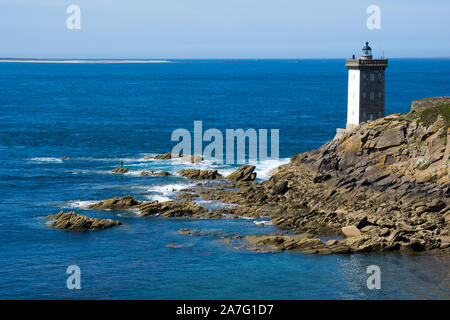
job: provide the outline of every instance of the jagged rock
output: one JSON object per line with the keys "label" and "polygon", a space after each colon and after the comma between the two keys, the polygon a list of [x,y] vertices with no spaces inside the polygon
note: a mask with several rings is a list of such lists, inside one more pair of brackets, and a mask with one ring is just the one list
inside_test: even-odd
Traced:
{"label": "jagged rock", "polygon": [[216,170],[210,170],[190,169],[183,169],[177,172],[184,177],[191,179],[198,180],[215,179],[219,179],[223,178],[221,174]]}
{"label": "jagged rock", "polygon": [[431,202],[427,207],[426,211],[431,212],[438,212],[445,208],[446,207],[446,203],[443,201],[439,199],[435,199],[431,201]]}
{"label": "jagged rock", "polygon": [[147,158],[151,158],[159,160],[168,160],[173,158],[171,152],[168,152],[164,154],[156,155],[152,157],[151,156]]}
{"label": "jagged rock", "polygon": [[173,218],[204,218],[219,219],[223,217],[221,213],[210,211],[207,209],[196,203],[186,200],[178,202],[176,201],[168,201],[160,202],[156,200],[152,201],[137,201],[128,195],[121,198],[114,198],[105,200],[91,205],[87,207],[88,209],[105,210],[118,210],[135,209],[139,210],[141,216],[156,215]]}
{"label": "jagged rock", "polygon": [[275,185],[272,190],[273,195],[274,194],[278,194],[278,195],[286,193],[289,189],[288,186],[288,182],[286,181],[280,181],[279,183],[275,184]]}
{"label": "jagged rock", "polygon": [[176,195],[177,200],[178,199],[191,201],[199,197],[199,195],[195,193],[189,192],[183,192]]}
{"label": "jagged rock", "polygon": [[110,172],[115,173],[122,174],[127,172],[130,170],[127,168],[118,168],[114,169]]}
{"label": "jagged rock", "polygon": [[396,128],[388,129],[389,130],[383,132],[378,140],[376,147],[379,149],[382,149],[396,146],[400,145],[404,142],[405,138],[405,134],[403,128],[394,127]]}
{"label": "jagged rock", "polygon": [[187,201],[180,202],[172,201],[159,202],[155,200],[154,201],[147,202],[139,206],[139,210],[142,216],[153,215],[157,215],[174,218],[174,217],[193,218],[200,218],[204,217],[213,218],[222,218],[218,216],[213,214],[209,215],[207,209],[193,202]]}
{"label": "jagged rock", "polygon": [[170,176],[171,174],[170,172],[164,171],[156,171],[152,170],[150,171],[143,171],[139,174],[142,176]]}
{"label": "jagged rock", "polygon": [[129,195],[127,195],[120,198],[113,198],[109,199],[90,205],[87,207],[88,209],[105,210],[121,210],[134,208],[141,204],[143,202],[135,200]]}
{"label": "jagged rock", "polygon": [[67,212],[60,211],[57,215],[49,215],[45,218],[55,220],[50,223],[50,226],[61,229],[65,230],[78,231],[83,231],[100,230],[123,224],[119,221],[115,221],[108,219],[90,218],[84,215],[78,214],[73,211]]}
{"label": "jagged rock", "polygon": [[278,234],[268,234],[264,235],[257,235],[245,236],[245,240],[251,245],[256,246],[255,251],[280,251],[289,250],[300,251],[308,253],[331,253],[331,251],[328,251],[324,242],[317,238],[313,237],[309,235],[289,236]]}
{"label": "jagged rock", "polygon": [[251,181],[255,180],[256,176],[256,172],[252,172],[255,170],[255,166],[251,165],[243,165],[235,171],[226,177],[228,180],[233,181]]}

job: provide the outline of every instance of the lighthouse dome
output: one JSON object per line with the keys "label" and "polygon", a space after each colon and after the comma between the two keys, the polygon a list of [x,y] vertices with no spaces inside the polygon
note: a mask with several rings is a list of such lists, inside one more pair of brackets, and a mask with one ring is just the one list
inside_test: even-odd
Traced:
{"label": "lighthouse dome", "polygon": [[363,59],[372,59],[372,51],[371,47],[370,47],[368,42],[366,42],[366,43],[362,50],[363,51],[362,58]]}

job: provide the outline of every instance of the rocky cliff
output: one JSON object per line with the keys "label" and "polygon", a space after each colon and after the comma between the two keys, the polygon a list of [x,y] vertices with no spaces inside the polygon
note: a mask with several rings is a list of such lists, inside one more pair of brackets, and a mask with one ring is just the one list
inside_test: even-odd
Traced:
{"label": "rocky cliff", "polygon": [[404,114],[396,114],[367,123],[363,123],[353,130],[315,150],[295,156],[263,185],[268,196],[267,203],[277,207],[281,215],[274,219],[274,224],[300,232],[311,231],[319,234],[330,234],[343,233],[342,227],[355,226],[359,232],[340,241],[352,251],[377,251],[401,249],[416,251],[438,249],[448,251],[450,244],[449,222],[450,218],[449,202],[450,188],[449,171],[450,147],[449,143],[450,97],[421,99],[413,102],[411,112]]}

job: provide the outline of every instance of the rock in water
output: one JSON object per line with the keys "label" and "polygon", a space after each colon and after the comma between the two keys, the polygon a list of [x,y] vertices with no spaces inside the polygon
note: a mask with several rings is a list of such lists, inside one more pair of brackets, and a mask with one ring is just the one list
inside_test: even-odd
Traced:
{"label": "rock in water", "polygon": [[255,166],[251,165],[243,165],[235,171],[228,176],[226,178],[231,181],[251,181],[255,180],[256,177],[256,173],[254,172],[255,168]]}
{"label": "rock in water", "polygon": [[221,218],[222,216],[213,212],[210,212],[205,208],[193,202],[189,201],[181,201],[183,202],[171,201],[159,202],[156,200],[152,201],[143,203],[138,207],[142,216],[153,215],[157,215],[166,217],[171,218]]}
{"label": "rock in water", "polygon": [[153,156],[154,159],[163,160],[167,160],[172,158],[172,156],[171,152],[166,152],[168,153],[164,154]]}
{"label": "rock in water", "polygon": [[245,236],[244,238],[250,245],[256,246],[255,251],[272,252],[288,250],[301,251],[307,253],[323,253],[321,254],[331,253],[331,250],[327,249],[326,244],[319,239],[308,234],[294,236],[290,236],[278,234],[267,234],[263,235],[257,235]]}
{"label": "rock in water", "polygon": [[88,209],[107,210],[121,210],[128,209],[136,207],[142,203],[142,202],[133,199],[130,195],[127,195],[120,198],[113,198],[109,199],[90,205],[87,207]]}
{"label": "rock in water", "polygon": [[182,176],[190,179],[199,180],[203,180],[210,179],[208,180],[215,179],[219,179],[223,178],[221,174],[216,170],[210,170],[190,169],[183,169],[177,172]]}
{"label": "rock in water", "polygon": [[115,169],[114,169],[110,172],[121,174],[128,172],[130,170],[127,168],[117,168]]}
{"label": "rock in water", "polygon": [[123,224],[119,221],[115,221],[108,219],[90,218],[84,215],[78,214],[73,211],[67,212],[60,211],[57,215],[49,215],[45,218],[55,220],[50,223],[52,227],[65,230],[78,231],[85,231],[100,230]]}
{"label": "rock in water", "polygon": [[145,177],[150,176],[170,176],[171,174],[170,172],[164,171],[158,171],[150,170],[152,171],[147,171],[143,170],[145,171],[141,171],[140,175]]}
{"label": "rock in water", "polygon": [[178,202],[176,201],[168,201],[160,202],[156,200],[150,201],[137,201],[128,195],[121,198],[114,198],[105,200],[91,205],[87,207],[88,209],[105,210],[115,210],[138,209],[141,216],[154,215],[158,215],[171,218],[204,218],[219,219],[223,217],[221,212],[210,211],[206,208],[196,203],[186,200]]}

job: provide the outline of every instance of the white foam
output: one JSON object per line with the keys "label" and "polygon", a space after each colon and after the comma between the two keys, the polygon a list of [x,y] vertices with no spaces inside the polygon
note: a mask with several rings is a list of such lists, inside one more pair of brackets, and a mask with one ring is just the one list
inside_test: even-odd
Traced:
{"label": "white foam", "polygon": [[161,202],[169,201],[174,200],[168,197],[160,195],[148,195],[144,197],[147,198],[147,199],[152,201],[154,200],[158,200],[156,201]]}
{"label": "white foam", "polygon": [[58,163],[62,163],[63,161],[63,159],[62,158],[48,157],[37,157],[29,159],[30,161],[39,162],[45,162]]}
{"label": "white foam", "polygon": [[177,192],[183,189],[188,188],[195,186],[195,184],[191,183],[192,184],[186,183],[180,183],[176,184],[172,184],[154,186],[146,191],[159,193],[167,195],[175,194]]}
{"label": "white foam", "polygon": [[83,209],[88,207],[88,206],[96,203],[100,201],[96,201],[90,200],[91,201],[76,200],[72,200],[70,201],[69,201],[64,204],[63,204],[62,208],[79,208]]}
{"label": "white foam", "polygon": [[253,223],[259,226],[268,226],[272,225],[272,222],[270,221],[253,221]]}
{"label": "white foam", "polygon": [[157,200],[161,202],[173,200],[174,197],[180,190],[194,186],[196,185],[194,184],[183,183],[180,183],[176,184],[158,185],[146,190],[151,194],[145,196],[147,199],[152,200]]}
{"label": "white foam", "polygon": [[275,173],[275,169],[284,164],[289,163],[290,159],[291,158],[282,158],[278,160],[267,160],[250,163],[251,164],[256,166],[255,170],[257,174],[257,178],[264,180],[268,179]]}
{"label": "white foam", "polygon": [[212,209],[231,208],[237,205],[233,204],[229,204],[225,203],[215,200],[194,200],[194,202],[206,208],[211,209]]}
{"label": "white foam", "polygon": [[130,170],[127,172],[123,174],[129,176],[134,176],[134,177],[138,176],[142,176],[141,175],[142,170]]}

